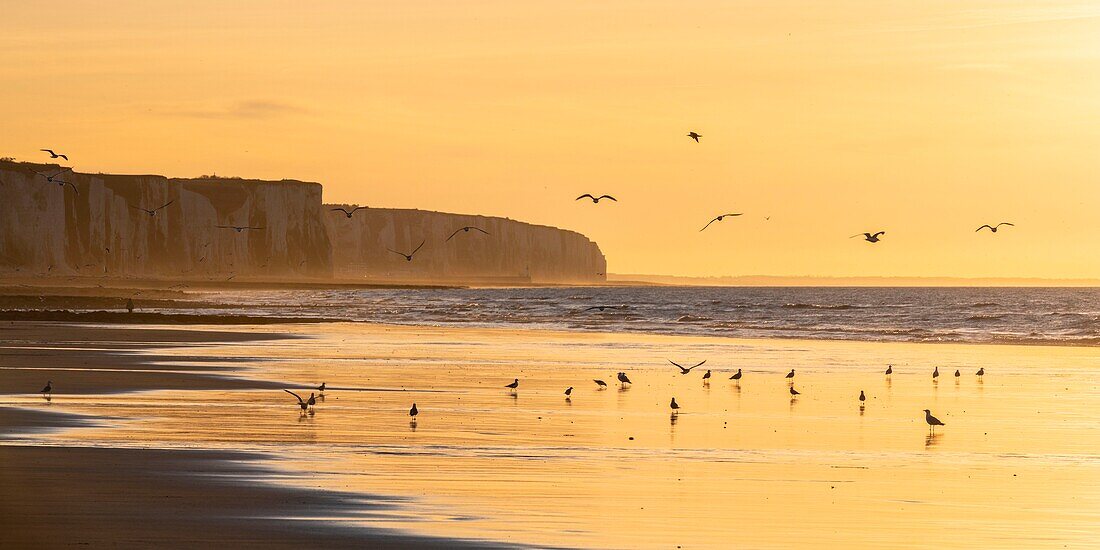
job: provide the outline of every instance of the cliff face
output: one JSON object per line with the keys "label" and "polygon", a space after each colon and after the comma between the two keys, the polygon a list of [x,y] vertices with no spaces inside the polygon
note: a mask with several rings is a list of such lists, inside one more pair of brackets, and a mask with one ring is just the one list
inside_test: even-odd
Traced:
{"label": "cliff face", "polygon": [[[321,217],[321,185],[293,181],[267,182],[233,179],[170,179],[159,176],[129,176],[64,173],[57,178],[73,185],[50,183],[35,171],[53,175],[61,170],[59,166],[0,162],[0,274],[23,276],[66,276],[184,280],[224,280],[230,278],[285,280],[329,278],[332,273],[331,250]],[[262,229],[235,231],[217,225],[254,226]],[[138,208],[153,210],[171,201],[171,205],[151,215]]]}
{"label": "cliff face", "polygon": [[[350,220],[342,213],[327,210],[345,205],[327,205],[325,221],[334,249],[334,273],[339,278],[363,278],[400,281],[491,283],[589,283],[605,281],[606,261],[597,244],[578,233],[551,227],[534,225],[503,218],[455,214],[406,209],[371,208],[357,211]],[[409,254],[421,243],[425,243],[410,261],[386,248]],[[447,240],[455,231],[468,226],[483,229],[488,235],[475,230],[462,231]]]}
{"label": "cliff face", "polygon": [[[502,218],[395,209],[361,209],[350,219],[322,204],[320,184],[285,180],[276,182],[234,179],[171,179],[166,177],[63,173],[57,179],[71,184],[50,183],[38,172],[53,175],[62,169],[56,165],[0,161],[0,278],[57,277],[207,281],[321,282],[336,279],[375,282],[439,282],[456,284],[559,283],[604,282],[607,264],[597,245],[580,234],[551,227],[533,225]],[[408,253],[425,241],[411,262],[386,248]],[[446,239],[456,230],[467,225],[489,232],[489,236],[474,229]],[[238,231],[217,225],[253,227]]]}

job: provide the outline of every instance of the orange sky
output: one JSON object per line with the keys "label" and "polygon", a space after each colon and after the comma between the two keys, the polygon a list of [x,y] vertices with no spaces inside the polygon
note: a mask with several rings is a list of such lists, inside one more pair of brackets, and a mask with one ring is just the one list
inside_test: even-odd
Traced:
{"label": "orange sky", "polygon": [[[600,243],[612,272],[690,275],[846,275],[1100,277],[1100,5],[1081,2],[766,1],[754,2],[221,2],[3,2],[0,45],[0,156],[42,160],[37,148],[52,147],[71,154],[77,170],[190,176],[208,173],[321,181],[327,201],[490,214],[577,230]],[[1014,230],[974,235],[975,226],[1004,219],[1018,223]],[[882,229],[888,234],[878,246],[847,238],[852,233]],[[615,194],[620,203],[574,203],[583,192]],[[697,232],[712,216],[728,211],[747,214]],[[698,146],[683,134],[694,129],[705,136]]]}

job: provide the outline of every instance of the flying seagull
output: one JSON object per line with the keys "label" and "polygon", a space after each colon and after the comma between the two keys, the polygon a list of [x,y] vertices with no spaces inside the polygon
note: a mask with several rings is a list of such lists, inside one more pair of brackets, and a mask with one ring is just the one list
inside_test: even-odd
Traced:
{"label": "flying seagull", "polygon": [[885,235],[885,231],[880,231],[873,234],[871,233],[863,233],[854,235],[849,238],[853,238],[863,236],[865,240],[872,243],[876,243],[880,241],[879,235]]}
{"label": "flying seagull", "polygon": [[59,157],[64,159],[67,161],[69,160],[67,156],[68,155],[57,153],[50,149],[40,149],[40,151],[46,152],[50,154],[51,158],[59,158]]}
{"label": "flying seagull", "polygon": [[409,254],[405,254],[392,249],[387,248],[387,250],[396,254],[403,256],[407,261],[412,262],[413,257],[420,248],[423,247],[426,241],[422,241],[419,246],[410,253]]}
{"label": "flying seagull", "polygon": [[986,228],[990,229],[991,232],[996,233],[999,227],[1003,225],[1010,226],[1014,227],[1014,224],[1009,222],[1001,222],[994,226],[986,224],[979,227],[975,232],[979,232],[983,229]]}
{"label": "flying seagull", "polygon": [[449,241],[456,235],[460,232],[469,232],[471,229],[476,230],[487,235],[491,235],[487,232],[477,227],[471,226],[467,226],[461,228],[457,230],[448,237],[445,242]]}
{"label": "flying seagull", "polygon": [[715,222],[720,222],[726,217],[730,217],[741,216],[743,213],[732,213],[720,215],[714,218],[699,231],[701,232],[707,228]]}
{"label": "flying seagull", "polygon": [[237,233],[241,233],[244,230],[256,230],[263,229],[263,227],[242,226],[224,225],[218,225],[215,227],[222,228],[234,229]]}
{"label": "flying seagull", "polygon": [[580,200],[587,197],[587,198],[591,199],[594,204],[599,202],[602,199],[606,198],[617,203],[617,199],[610,195],[605,194],[598,197],[594,196],[590,194],[586,193],[576,198],[575,200]]}
{"label": "flying seagull", "polygon": [[355,212],[361,209],[366,209],[367,207],[358,206],[353,208],[350,211],[344,208],[333,208],[329,211],[333,212],[339,211],[344,213],[348,219],[352,218]]}
{"label": "flying seagull", "polygon": [[[298,401],[300,408],[303,413],[307,410],[309,406],[309,401],[305,400],[299,395],[289,390],[284,389],[284,391],[294,396]],[[311,401],[313,398],[313,394],[311,394]]]}
{"label": "flying seagull", "polygon": [[157,208],[151,210],[132,205],[130,207],[147,213],[150,217],[154,217],[158,211],[168,207],[175,202],[173,200]]}
{"label": "flying seagull", "polygon": [[925,419],[930,428],[930,431],[934,432],[934,427],[938,425],[939,426],[944,426],[945,424],[937,418],[931,415],[930,410],[924,409],[926,417]]}
{"label": "flying seagull", "polygon": [[55,182],[54,177],[55,178],[63,174],[72,170],[71,168],[63,168],[53,175],[49,175],[43,172],[34,172],[38,175],[45,177],[48,182]]}
{"label": "flying seagull", "polygon": [[692,366],[693,367],[686,368],[675,362],[669,360],[669,362],[680,369],[682,375],[688,374],[691,370],[704,364],[707,360],[703,360],[703,361]]}
{"label": "flying seagull", "polygon": [[686,136],[694,140],[698,143],[699,142],[699,138],[703,136],[694,131],[690,131]]}

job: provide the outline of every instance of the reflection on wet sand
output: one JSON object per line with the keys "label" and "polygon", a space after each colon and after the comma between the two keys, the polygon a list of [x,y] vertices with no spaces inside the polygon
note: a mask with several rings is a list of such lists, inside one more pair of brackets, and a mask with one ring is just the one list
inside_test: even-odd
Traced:
{"label": "reflection on wet sand", "polygon": [[[312,338],[252,344],[207,344],[185,348],[188,356],[246,358],[250,376],[286,382],[288,388],[314,388],[317,380],[330,380],[325,399],[295,423],[282,390],[215,389],[65,397],[62,409],[112,418],[106,425],[45,435],[50,442],[111,446],[199,447],[250,450],[295,458],[278,464],[306,477],[309,486],[396,496],[409,513],[377,525],[448,536],[473,536],[539,545],[631,548],[705,546],[789,547],[823,544],[883,548],[911,539],[933,547],[991,547],[1006,540],[1054,540],[1074,546],[1096,540],[1100,507],[1090,496],[1100,477],[1100,435],[1093,429],[1100,407],[1091,390],[1100,382],[1100,364],[1089,350],[974,346],[752,341],[698,338],[335,325],[303,328]],[[881,375],[887,359],[914,365],[999,365],[984,390],[975,381],[938,397],[924,374],[896,372],[870,415],[852,409],[853,395]],[[708,366],[727,377],[741,366],[754,382],[743,389],[719,375],[710,392],[700,384],[700,374],[682,375],[661,364],[665,351],[681,356],[711,355]],[[629,368],[634,384],[630,391],[605,393],[589,382]],[[948,424],[929,436],[921,411],[929,407]],[[796,366],[803,396],[790,396],[783,375]],[[959,530],[945,506],[967,509],[968,530]],[[525,399],[500,387],[519,374]],[[424,427],[407,416],[413,400],[423,409]],[[1074,376],[1079,383],[1067,388],[1055,375]],[[43,406],[41,399],[17,399],[23,407]],[[777,530],[775,517],[800,517]],[[574,386],[569,404],[562,403],[562,388]],[[684,409],[669,410],[671,394]]]}

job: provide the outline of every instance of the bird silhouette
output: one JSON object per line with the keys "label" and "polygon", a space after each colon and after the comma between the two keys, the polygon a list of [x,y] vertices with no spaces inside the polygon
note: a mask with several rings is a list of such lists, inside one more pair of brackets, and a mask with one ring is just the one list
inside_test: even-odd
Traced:
{"label": "bird silhouette", "polygon": [[793,379],[795,375],[795,369],[791,369],[790,372],[785,375],[785,378],[788,379]]}
{"label": "bird silhouette", "polygon": [[677,412],[680,407],[680,406],[676,401],[674,397],[672,397],[670,404],[670,408],[675,412]]}
{"label": "bird silhouette", "polygon": [[315,394],[311,392],[309,399],[307,401],[308,407],[312,410],[316,403],[316,399]]}
{"label": "bird silhouette", "polygon": [[368,208],[366,207],[357,206],[352,208],[350,211],[342,207],[329,209],[332,213],[338,211],[344,213],[348,219],[351,219],[356,211]]}
{"label": "bird silhouette", "polygon": [[216,228],[223,228],[232,229],[239,233],[243,232],[245,230],[259,230],[264,228],[262,227],[245,226],[223,225],[217,225]]}
{"label": "bird silhouette", "polygon": [[679,364],[670,360],[669,362],[680,369],[680,374],[684,375],[688,374],[691,370],[704,364],[707,361],[705,360],[691,367],[686,368]]}
{"label": "bird silhouette", "polygon": [[938,366],[934,368],[934,371],[932,375],[933,379],[935,379],[939,377],[939,375]]}
{"label": "bird silhouette", "polygon": [[791,396],[796,396],[801,394],[791,386],[789,389],[789,392]]}
{"label": "bird silhouette", "polygon": [[624,385],[627,384],[632,384],[631,380],[628,377],[624,372],[621,372],[617,373],[617,378],[620,383]]}
{"label": "bird silhouette", "polygon": [[1003,225],[1010,226],[1014,227],[1014,224],[1009,222],[1002,222],[993,226],[986,224],[981,226],[974,231],[979,232],[983,229],[988,228],[992,233],[996,233],[999,227]]}
{"label": "bird silhouette", "polygon": [[873,234],[871,233],[863,233],[854,235],[849,238],[853,238],[863,236],[867,242],[876,243],[880,241],[879,235],[885,235],[885,231],[880,231]]}
{"label": "bird silhouette", "polygon": [[599,379],[593,379],[593,380],[597,385],[599,389],[606,389],[607,385],[608,384],[604,381]]}
{"label": "bird silhouette", "polygon": [[132,205],[130,207],[141,211],[147,213],[150,217],[154,217],[157,213],[159,211],[169,206],[175,202],[173,200],[166,203],[161,206],[151,210]]}
{"label": "bird silhouette", "polygon": [[711,370],[708,369],[704,374],[703,376],[703,380],[704,384],[708,384],[712,374]]}
{"label": "bird silhouette", "polygon": [[888,365],[888,367],[885,372],[885,373],[887,376],[891,375],[893,371],[892,366],[893,365]]}
{"label": "bird silhouette", "polygon": [[301,412],[305,413],[309,406],[308,401],[303,399],[301,396],[289,390],[284,389],[284,391],[288,393],[297,398],[299,406],[300,406]]}
{"label": "bird silhouette", "polygon": [[690,131],[686,136],[692,139],[698,143],[700,139],[699,138],[703,136],[694,131]]}
{"label": "bird silhouette", "polygon": [[504,387],[515,390],[518,386],[519,385],[519,381],[520,380],[516,379],[512,382]]}
{"label": "bird silhouette", "polygon": [[983,377],[985,373],[984,371],[984,367],[982,367],[976,372],[976,376],[981,377]]}
{"label": "bird silhouette", "polygon": [[415,403],[413,403],[411,408],[409,411],[409,416],[412,417],[416,417],[419,413],[419,412]]}
{"label": "bird silhouette", "polygon": [[580,200],[584,198],[590,198],[594,204],[599,203],[599,201],[605,198],[615,202],[617,202],[617,199],[610,195],[605,194],[598,197],[591,195],[587,193],[577,197],[575,200]]}
{"label": "bird silhouette", "polygon": [[51,394],[52,390],[52,381],[48,381],[46,385],[40,392],[41,393],[45,395],[47,395]]}
{"label": "bird silhouette", "polygon": [[866,401],[866,397],[864,391],[862,390],[860,391],[859,400],[861,403]]}
{"label": "bird silhouette", "polygon": [[565,390],[564,395],[569,396],[570,396],[573,390],[573,387],[569,387]]}
{"label": "bird silhouette", "polygon": [[742,369],[739,368],[737,372],[728,379],[738,381],[742,378]]}
{"label": "bird silhouette", "polygon": [[62,168],[56,173],[51,175],[41,172],[35,171],[35,174],[39,175],[45,178],[49,182],[54,182],[55,178],[67,172],[71,172],[72,168]]}
{"label": "bird silhouette", "polygon": [[701,232],[708,228],[712,224],[716,222],[720,222],[726,217],[734,217],[744,215],[741,213],[728,213],[730,214],[725,214],[717,216],[707,223],[700,231]]}
{"label": "bird silhouette", "polygon": [[387,248],[387,250],[391,252],[399,255],[405,257],[406,260],[410,262],[412,261],[413,257],[424,245],[426,241],[422,241],[422,243],[414,249],[411,253],[407,254],[402,253],[392,249]]}
{"label": "bird silhouette", "polygon": [[582,311],[585,312],[596,310],[602,312],[608,309],[623,309],[626,307],[624,306],[598,305],[600,306],[592,306],[587,308]]}
{"label": "bird silhouette", "polygon": [[945,426],[945,424],[937,418],[932,415],[931,414],[929,409],[924,409],[925,415],[926,415],[925,419],[930,428],[930,431],[934,431],[934,426]]}
{"label": "bird silhouette", "polygon": [[49,153],[52,158],[62,158],[67,161],[70,159],[64,154],[57,153],[50,149],[40,149],[40,151]]}
{"label": "bird silhouette", "polygon": [[477,227],[471,226],[467,226],[461,228],[457,230],[448,237],[445,241],[446,242],[450,241],[454,236],[461,232],[466,232],[468,233],[471,229],[476,230],[486,235],[491,235],[487,232]]}
{"label": "bird silhouette", "polygon": [[323,382],[322,384],[317,387],[316,386],[316,390],[320,393],[322,394],[325,392],[326,388],[326,383]]}
{"label": "bird silhouette", "polygon": [[960,371],[957,369],[954,374],[955,379],[956,378],[959,378],[961,375]]}

